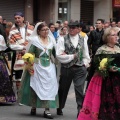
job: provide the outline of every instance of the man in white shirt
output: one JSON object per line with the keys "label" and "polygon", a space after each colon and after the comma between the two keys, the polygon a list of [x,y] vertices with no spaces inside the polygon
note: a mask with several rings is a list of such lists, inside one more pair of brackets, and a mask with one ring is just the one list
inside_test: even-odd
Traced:
{"label": "man in white shirt", "polygon": [[15,74],[16,86],[19,90],[21,78],[23,70],[24,65],[24,61],[22,60],[22,56],[23,56],[25,52],[26,46],[27,45],[29,41],[28,42],[28,37],[32,34],[34,27],[30,25],[25,23],[24,18],[24,16],[22,12],[16,12],[14,15],[15,25],[14,23],[10,31],[9,36],[9,45],[11,49],[15,51],[13,54],[12,63],[12,73],[14,69]]}
{"label": "man in white shirt", "polygon": [[56,49],[56,55],[61,64],[61,69],[59,87],[59,92],[58,90],[59,98],[59,107],[57,110],[57,114],[59,115],[63,115],[62,109],[64,108],[68,93],[72,80],[73,80],[75,91],[77,106],[78,112],[78,114],[82,106],[82,104],[84,97],[83,91],[84,87],[84,83],[86,78],[87,72],[87,67],[88,67],[90,62],[90,58],[87,44],[87,40],[84,40],[84,38],[80,36],[79,31],[79,23],[75,22],[73,22],[69,24],[69,34],[65,35],[67,36],[61,37],[58,40],[58,41]]}

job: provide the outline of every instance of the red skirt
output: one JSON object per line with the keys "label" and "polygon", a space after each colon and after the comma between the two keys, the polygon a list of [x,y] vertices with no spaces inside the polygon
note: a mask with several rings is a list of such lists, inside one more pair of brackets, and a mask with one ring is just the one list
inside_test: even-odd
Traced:
{"label": "red skirt", "polygon": [[98,120],[98,116],[100,107],[101,99],[100,100],[101,96],[102,78],[103,79],[101,76],[97,75],[96,75],[94,76],[93,76],[90,82],[87,90],[86,95],[84,100],[82,109],[80,111],[78,118],[78,120]]}

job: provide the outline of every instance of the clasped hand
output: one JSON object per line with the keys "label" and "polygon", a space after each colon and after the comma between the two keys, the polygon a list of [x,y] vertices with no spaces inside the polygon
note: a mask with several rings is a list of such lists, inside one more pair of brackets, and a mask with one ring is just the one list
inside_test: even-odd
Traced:
{"label": "clasped hand", "polygon": [[119,68],[115,66],[111,66],[109,70],[112,72],[117,72]]}
{"label": "clasped hand", "polygon": [[74,59],[78,58],[78,54],[76,54],[78,53],[74,54]]}

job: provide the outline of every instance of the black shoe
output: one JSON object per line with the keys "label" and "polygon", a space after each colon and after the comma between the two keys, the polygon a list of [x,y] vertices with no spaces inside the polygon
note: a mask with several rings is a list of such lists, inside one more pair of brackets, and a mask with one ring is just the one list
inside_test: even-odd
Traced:
{"label": "black shoe", "polygon": [[53,119],[53,118],[50,112],[46,113],[44,110],[44,118]]}
{"label": "black shoe", "polygon": [[36,115],[36,109],[34,108],[32,108],[30,114],[32,115]]}
{"label": "black shoe", "polygon": [[63,115],[62,109],[58,108],[57,111],[57,115]]}

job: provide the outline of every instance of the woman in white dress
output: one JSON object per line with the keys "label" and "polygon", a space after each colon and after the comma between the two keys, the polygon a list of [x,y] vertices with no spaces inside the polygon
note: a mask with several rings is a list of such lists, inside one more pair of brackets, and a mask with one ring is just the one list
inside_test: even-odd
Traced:
{"label": "woman in white dress", "polygon": [[58,100],[57,96],[58,90],[58,85],[56,75],[56,70],[53,58],[53,51],[55,50],[55,46],[56,46],[55,40],[47,25],[45,23],[41,22],[37,23],[33,32],[30,38],[31,43],[27,46],[29,46],[27,51],[30,53],[31,53],[35,54],[35,58],[33,67],[34,69],[34,74],[32,75],[31,76],[28,70],[24,70],[24,72],[22,78],[22,84],[20,92],[20,103],[30,106],[32,106],[31,113],[31,115],[35,115],[36,113],[36,108],[45,108],[44,115],[44,117],[49,119],[53,119],[53,117],[50,112],[49,109],[50,108],[57,108],[58,106]]}

